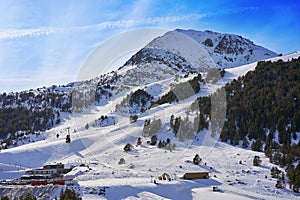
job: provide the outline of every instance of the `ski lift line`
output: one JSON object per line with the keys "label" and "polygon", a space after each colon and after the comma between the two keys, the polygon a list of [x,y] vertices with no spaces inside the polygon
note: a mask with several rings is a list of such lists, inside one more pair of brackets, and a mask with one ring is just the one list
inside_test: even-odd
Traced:
{"label": "ski lift line", "polygon": [[[119,134],[118,136],[113,138],[114,139],[110,139],[106,138],[106,140],[110,142],[103,146],[100,147],[102,147],[100,151],[102,151],[108,148],[105,147],[109,146],[120,139],[126,135],[123,134]],[[88,149],[90,148],[87,148],[86,151],[88,151],[87,155],[94,158],[95,159],[96,159],[95,155]],[[102,165],[106,166],[107,167],[112,167],[112,166],[104,162],[100,161]],[[78,138],[80,136],[76,134]],[[127,136],[127,133],[125,133],[126,134]]]}
{"label": "ski lift line", "polygon": [[[87,151],[87,156],[92,157],[95,159],[93,160],[98,160],[99,163],[99,160],[95,157],[94,153],[91,152],[89,148],[86,148],[85,151]],[[111,167],[111,166],[103,162],[101,162],[102,165],[107,167]],[[81,133],[77,133],[79,134],[75,134],[75,137],[80,139],[80,137]]]}
{"label": "ski lift line", "polygon": [[22,166],[22,165],[10,163],[0,162],[0,165],[5,165],[15,167],[17,168],[30,169],[30,168]]}

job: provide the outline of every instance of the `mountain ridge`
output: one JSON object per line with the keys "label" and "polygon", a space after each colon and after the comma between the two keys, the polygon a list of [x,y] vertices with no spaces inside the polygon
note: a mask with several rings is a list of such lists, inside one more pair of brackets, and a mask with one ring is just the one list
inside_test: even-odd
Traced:
{"label": "mountain ridge", "polygon": [[[130,58],[124,65],[114,72],[108,73],[97,78],[91,80],[71,83],[65,86],[58,87],[54,85],[48,88],[40,88],[36,90],[32,90],[7,94],[3,93],[0,98],[0,105],[12,107],[21,106],[25,106],[33,108],[40,107],[43,114],[45,105],[48,108],[54,105],[53,110],[47,113],[54,113],[45,118],[50,122],[43,122],[49,125],[42,128],[36,128],[35,124],[27,125],[27,130],[45,130],[57,123],[61,120],[58,112],[71,112],[75,110],[79,111],[84,107],[91,105],[94,102],[103,103],[108,101],[114,93],[119,93],[133,86],[143,85],[160,81],[176,76],[182,76],[189,73],[194,73],[205,72],[210,68],[221,67],[215,63],[214,53],[205,49],[202,39],[215,35],[219,37],[228,35],[242,40],[242,37],[230,34],[222,34],[210,31],[200,31],[176,29],[156,38]],[[84,104],[82,104],[80,99],[87,94],[89,94]],[[244,39],[247,44],[254,45],[254,43],[247,39]],[[230,46],[223,47],[231,53]],[[232,61],[238,63],[235,65],[240,65],[239,61]],[[34,102],[29,98],[36,98]],[[20,98],[20,93],[24,98]],[[27,95],[22,93],[29,93]],[[212,45],[217,47],[218,45]],[[36,123],[40,127],[39,123]]]}
{"label": "mountain ridge", "polygon": [[[156,198],[164,197],[174,199],[186,199],[195,194],[195,189],[199,189],[199,185],[208,191],[197,192],[196,195],[210,193],[211,187],[221,187],[221,194],[230,195],[234,193],[241,197],[268,199],[297,198],[296,194],[289,189],[279,190],[275,186],[277,178],[269,178],[271,169],[276,165],[269,163],[262,152],[250,151],[250,148],[242,149],[239,140],[236,146],[218,141],[218,134],[212,134],[212,119],[210,98],[212,94],[227,83],[241,81],[239,77],[256,68],[258,61],[240,67],[213,71],[221,75],[211,80],[209,67],[214,67],[211,57],[205,57],[210,54],[196,42],[180,33],[171,32],[170,40],[175,42],[169,45],[155,46],[157,40],[134,57],[123,68],[90,80],[72,83],[65,88],[53,86],[39,91],[35,89],[23,102],[19,94],[10,94],[14,107],[31,107],[38,106],[42,109],[56,103],[56,98],[51,99],[47,92],[63,95],[54,111],[62,111],[62,106],[66,104],[69,112],[61,112],[61,121],[48,130],[38,131],[29,136],[25,133],[16,133],[15,137],[11,138],[11,145],[6,145],[6,149],[0,151],[0,166],[4,169],[0,175],[0,179],[10,179],[20,177],[25,170],[18,170],[16,166],[21,166],[25,169],[35,167],[39,167],[47,163],[60,162],[71,164],[75,167],[72,175],[78,180],[84,196],[91,195],[94,200],[99,186],[108,186],[106,197],[116,199],[123,191],[126,198],[144,190],[152,194],[157,194]],[[207,171],[210,175],[209,180],[199,180],[193,181],[180,179],[184,173],[194,172]],[[153,179],[162,175],[167,172],[172,178],[170,182],[157,180],[158,185],[153,183]],[[191,42],[193,46],[189,49],[185,46],[174,49],[180,42],[174,41],[176,37],[180,39],[185,38],[186,44]],[[288,62],[289,59],[299,57],[300,53],[277,57],[270,61],[282,60]],[[253,166],[253,162],[257,155],[262,158],[261,166]],[[198,165],[193,164],[193,158],[197,153],[202,159]],[[257,143],[252,137],[249,146]],[[204,61],[208,61],[206,66],[199,65]],[[200,58],[196,56],[198,51],[202,53]],[[228,52],[236,52],[228,47]],[[66,143],[68,135],[71,141]],[[157,104],[152,107],[151,102]],[[176,193],[170,195],[171,190]],[[203,97],[200,102],[196,100]],[[283,173],[285,168],[280,168]],[[296,176],[289,174],[294,179]],[[178,94],[182,94],[181,99]],[[220,109],[216,110],[221,113]]]}
{"label": "mountain ridge", "polygon": [[215,62],[217,68],[228,68],[235,67],[261,60],[277,56],[278,54],[261,46],[256,45],[253,41],[238,35],[233,34],[219,33],[208,30],[204,31],[186,30],[180,29],[174,30],[190,37],[201,45],[209,54]]}

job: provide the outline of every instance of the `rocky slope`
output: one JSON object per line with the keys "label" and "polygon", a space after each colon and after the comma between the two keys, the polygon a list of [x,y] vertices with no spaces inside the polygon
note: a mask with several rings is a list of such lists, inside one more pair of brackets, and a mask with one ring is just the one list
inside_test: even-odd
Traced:
{"label": "rocky slope", "polygon": [[263,47],[257,45],[248,39],[242,37],[242,36],[230,34],[226,34],[209,31],[184,30],[178,29],[177,30],[168,32],[164,35],[155,39],[147,45],[147,48],[154,48],[163,49],[177,54],[185,58],[197,68],[204,69],[207,67],[228,68],[235,67],[261,60],[277,56],[277,54]]}

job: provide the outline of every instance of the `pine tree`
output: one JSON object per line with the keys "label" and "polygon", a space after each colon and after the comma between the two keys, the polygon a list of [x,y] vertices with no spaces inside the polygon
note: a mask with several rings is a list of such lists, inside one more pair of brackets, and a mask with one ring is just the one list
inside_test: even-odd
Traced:
{"label": "pine tree", "polygon": [[171,141],[170,138],[167,138],[167,141],[166,141],[168,145]]}
{"label": "pine tree", "polygon": [[28,192],[26,193],[21,195],[18,199],[19,200],[37,200],[37,198],[30,193]]}
{"label": "pine tree", "polygon": [[246,136],[244,136],[242,146],[243,148],[247,148],[249,146],[249,142]]}
{"label": "pine tree", "polygon": [[253,151],[261,151],[262,149],[262,143],[261,139],[258,139],[252,143],[251,148]]}
{"label": "pine tree", "polygon": [[158,144],[158,148],[162,148],[163,146],[161,139]]}
{"label": "pine tree", "polygon": [[276,188],[281,189],[285,188],[286,184],[285,186],[285,177],[283,171],[280,176],[279,176],[275,186]]}
{"label": "pine tree", "polygon": [[[250,72],[226,85],[225,89],[227,97],[227,118],[220,136],[221,141],[228,142],[228,140],[233,144],[237,144],[237,140],[242,139],[244,148],[247,142],[245,136],[250,140],[255,139],[251,146],[252,150],[257,151],[262,151],[263,144],[265,143],[264,149],[265,155],[269,158],[272,163],[283,166],[288,166],[299,161],[300,149],[300,144],[293,144],[291,140],[297,141],[297,134],[300,130],[300,76],[299,72],[300,62],[300,58],[285,62],[281,61],[275,62],[259,62],[255,70]],[[294,191],[298,191],[300,186],[300,178],[296,178],[300,173],[294,168],[287,172],[288,181]],[[279,145],[274,141],[275,133],[277,134]],[[194,111],[199,101],[192,104]],[[207,106],[198,104],[200,108],[204,110]],[[240,131],[237,135],[237,130]]]}
{"label": "pine tree", "polygon": [[260,166],[262,161],[261,160],[259,156],[254,156],[253,163],[254,166]]}
{"label": "pine tree", "polygon": [[150,146],[151,145],[156,145],[157,141],[157,136],[156,135],[152,135],[151,140]]}
{"label": "pine tree", "polygon": [[129,143],[128,143],[124,146],[123,150],[126,152],[133,150],[133,146]]}
{"label": "pine tree", "polygon": [[300,193],[300,164],[298,164],[295,168],[293,165],[289,164],[286,170],[287,172],[287,176],[289,180],[290,187],[293,191],[298,193],[299,191]]}
{"label": "pine tree", "polygon": [[193,163],[196,165],[199,165],[201,161],[202,160],[198,154],[197,153],[193,159]]}
{"label": "pine tree", "polygon": [[79,194],[78,194],[73,190],[71,190],[67,188],[64,191],[62,188],[60,195],[60,200],[82,200],[82,199]]}
{"label": "pine tree", "polygon": [[239,143],[240,137],[239,139],[240,136],[239,131],[236,131],[235,136],[234,134],[233,145],[238,145]]}
{"label": "pine tree", "polygon": [[121,158],[118,163],[120,165],[125,164],[125,159],[123,158]]}
{"label": "pine tree", "polygon": [[71,139],[69,133],[66,137],[66,143],[70,143],[71,141]]}
{"label": "pine tree", "polygon": [[220,138],[222,142],[227,142],[228,138],[227,137],[227,131],[225,127],[224,126],[221,132],[220,137]]}
{"label": "pine tree", "polygon": [[137,121],[138,117],[138,115],[132,115],[134,116],[130,116],[130,122],[133,123]]}
{"label": "pine tree", "polygon": [[170,120],[170,127],[173,131],[174,127],[174,115],[171,115]]}
{"label": "pine tree", "polygon": [[137,140],[137,142],[136,146],[138,146],[142,144],[142,141],[140,136]]}
{"label": "pine tree", "polygon": [[278,179],[280,175],[280,171],[281,172],[277,167],[272,167],[271,170],[271,177],[273,178],[277,178]]}

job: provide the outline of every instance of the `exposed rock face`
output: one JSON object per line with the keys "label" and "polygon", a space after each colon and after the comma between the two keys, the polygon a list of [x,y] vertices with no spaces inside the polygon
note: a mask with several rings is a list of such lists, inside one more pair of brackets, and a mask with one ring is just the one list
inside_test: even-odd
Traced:
{"label": "exposed rock face", "polygon": [[[193,65],[193,66],[201,71],[207,70],[207,67],[228,68],[235,67],[265,59],[278,56],[279,55],[270,50],[255,44],[250,40],[238,35],[217,33],[210,31],[206,31],[184,30],[178,29],[174,31],[171,31],[162,36],[155,39],[147,45],[147,48],[152,47],[166,50],[177,54],[184,58]],[[184,36],[189,38],[198,44],[198,49],[189,41]],[[203,51],[198,52],[202,47]],[[209,63],[213,60],[213,64]],[[179,40],[184,41],[180,43]],[[189,45],[189,48],[185,47]]]}

